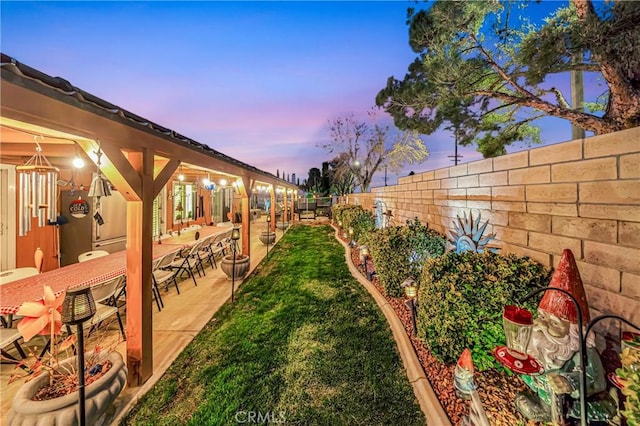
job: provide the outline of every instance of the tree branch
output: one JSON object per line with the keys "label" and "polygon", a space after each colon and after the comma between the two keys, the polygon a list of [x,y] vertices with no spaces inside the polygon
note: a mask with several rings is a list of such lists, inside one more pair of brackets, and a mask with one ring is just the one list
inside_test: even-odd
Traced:
{"label": "tree branch", "polygon": [[534,96],[533,94],[522,87],[514,81],[511,77],[501,66],[496,63],[483,46],[482,46],[474,35],[470,34],[470,37],[476,44],[481,53],[485,58],[490,65],[498,74],[502,79],[510,84],[515,90],[519,92],[523,95],[530,97]]}

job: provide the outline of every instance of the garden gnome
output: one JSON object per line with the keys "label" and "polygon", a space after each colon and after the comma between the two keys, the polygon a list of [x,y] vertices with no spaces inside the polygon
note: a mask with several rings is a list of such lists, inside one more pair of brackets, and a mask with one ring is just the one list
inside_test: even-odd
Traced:
{"label": "garden gnome", "polygon": [[[528,419],[562,424],[564,416],[561,395],[568,394],[575,400],[569,414],[579,419],[579,386],[580,374],[576,367],[579,363],[579,327],[588,324],[590,316],[583,284],[571,250],[565,249],[551,280],[548,288],[558,288],[569,292],[578,302],[582,315],[582,325],[578,324],[578,317],[576,308],[570,297],[558,291],[546,291],[538,307],[538,316],[534,321],[531,339],[527,352],[539,362],[544,369],[544,374],[537,376],[522,376],[523,380],[536,394],[522,393],[516,396],[516,407]],[[604,370],[599,355],[595,348],[593,336],[587,338],[588,355],[587,375],[588,379],[588,396],[606,389]]]}
{"label": "garden gnome", "polygon": [[489,426],[490,424],[484,409],[473,378],[474,368],[471,353],[469,349],[465,348],[456,365],[454,376],[454,387],[458,396],[462,398],[471,400],[469,415],[462,420],[462,426]]}
{"label": "garden gnome", "polygon": [[470,350],[465,348],[456,365],[454,372],[454,386],[457,396],[462,399],[470,399],[471,392],[475,389],[475,384],[473,380],[474,367]]}

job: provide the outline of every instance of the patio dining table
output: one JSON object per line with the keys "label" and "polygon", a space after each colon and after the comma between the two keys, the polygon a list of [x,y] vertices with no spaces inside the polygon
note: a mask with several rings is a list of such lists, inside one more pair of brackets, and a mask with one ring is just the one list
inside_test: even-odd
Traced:
{"label": "patio dining table", "polygon": [[[45,285],[50,286],[55,294],[58,295],[68,289],[87,285],[91,286],[119,276],[126,273],[126,249],[106,256],[52,270],[33,276],[14,281],[0,286],[0,314],[11,315],[16,313],[24,301],[37,301],[42,299]],[[154,260],[181,249],[181,245],[163,243],[153,245],[153,256]]]}
{"label": "patio dining table", "polygon": [[[230,226],[207,226],[196,230],[182,231],[180,235],[173,236],[162,240],[162,244],[179,244],[185,247],[190,247],[198,241],[210,236],[220,234],[231,231],[232,227]],[[200,236],[198,240],[195,239],[195,234],[198,231]]]}

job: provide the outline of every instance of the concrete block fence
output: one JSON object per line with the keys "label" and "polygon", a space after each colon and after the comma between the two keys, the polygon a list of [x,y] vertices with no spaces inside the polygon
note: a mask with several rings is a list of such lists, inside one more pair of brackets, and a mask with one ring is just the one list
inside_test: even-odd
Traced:
{"label": "concrete block fence", "polygon": [[343,202],[362,205],[366,209],[371,209],[376,201],[382,201],[393,213],[393,222],[399,225],[414,217],[448,236],[454,219],[465,212],[481,213],[483,222],[489,220],[487,232],[496,234],[496,244],[504,251],[528,256],[548,266],[556,266],[564,248],[573,250],[586,289],[592,316],[601,313],[617,313],[640,325],[640,127],[619,132],[571,141],[426,172],[400,178],[397,185],[373,188],[370,193],[355,193],[344,198]]}

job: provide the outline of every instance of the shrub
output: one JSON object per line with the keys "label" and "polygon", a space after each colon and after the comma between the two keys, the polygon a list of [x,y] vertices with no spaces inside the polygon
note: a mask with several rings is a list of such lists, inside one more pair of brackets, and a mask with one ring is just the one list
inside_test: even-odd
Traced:
{"label": "shrub", "polygon": [[[453,363],[467,346],[471,349],[474,362],[480,371],[499,366],[491,354],[491,350],[505,343],[502,321],[503,306],[510,304],[516,304],[530,292],[547,285],[550,277],[551,270],[526,257],[519,257],[512,254],[482,253],[466,252],[462,253],[448,252],[442,256],[428,260],[423,271],[419,290],[418,323],[418,336],[426,343],[433,354],[444,363]],[[536,308],[536,301],[530,301],[522,305],[533,312]]]}
{"label": "shrub", "polygon": [[333,205],[331,209],[332,209],[332,216],[336,222],[342,222],[342,227],[345,229],[349,228],[346,224],[346,220],[347,220],[351,210],[356,209],[363,209],[359,206],[353,205],[337,204],[339,205]]}
{"label": "shrub", "polygon": [[419,278],[423,265],[428,258],[439,256],[445,253],[446,238],[434,230],[429,229],[428,226],[422,224],[416,217],[413,221],[407,220],[407,226],[409,230],[408,240],[408,244],[412,251],[409,258],[412,268],[412,274],[416,279]]}
{"label": "shrub", "polygon": [[366,234],[361,240],[362,243],[367,244],[374,263],[380,284],[387,295],[394,297],[401,297],[404,293],[401,285],[408,277],[419,278],[421,270],[425,260],[430,257],[440,255],[444,252],[445,237],[421,224],[416,220],[407,222],[407,226],[393,227],[375,230]]}
{"label": "shrub", "polygon": [[375,220],[370,212],[365,211],[360,205],[337,205],[332,207],[332,214],[336,222],[342,222],[342,228],[345,229],[353,228],[354,232],[354,239],[357,241],[364,234],[374,229],[375,225]]}
{"label": "shrub", "polygon": [[375,229],[375,219],[370,213],[362,209],[354,211],[358,213],[352,215],[350,225],[354,231],[354,239],[359,242],[363,236]]}

